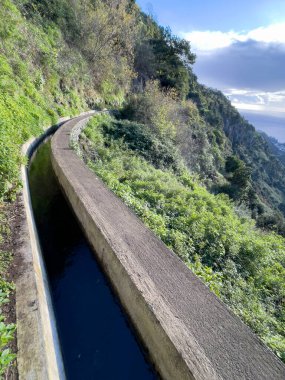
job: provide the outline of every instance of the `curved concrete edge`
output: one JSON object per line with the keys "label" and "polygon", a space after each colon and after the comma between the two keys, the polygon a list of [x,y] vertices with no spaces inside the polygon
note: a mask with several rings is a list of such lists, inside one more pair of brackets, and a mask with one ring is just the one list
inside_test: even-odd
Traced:
{"label": "curved concrete edge", "polygon": [[[66,197],[77,217],[89,242],[92,246],[97,257],[103,269],[110,281],[124,308],[127,312],[154,366],[164,379],[172,379],[195,380],[181,353],[168,336],[163,326],[157,318],[153,309],[153,299],[146,297],[146,293],[155,291],[155,287],[149,282],[148,284],[141,284],[144,290],[136,286],[133,276],[121,261],[114,250],[108,239],[92,217],[92,213],[89,213],[88,208],[81,199],[80,194],[77,194],[72,185],[66,177],[56,158],[57,154],[52,154],[52,162],[55,173],[64,192]],[[211,368],[207,368],[207,359],[202,353],[201,357],[198,346],[197,351],[193,353],[196,358],[205,362],[205,378],[213,380],[220,379]],[[173,316],[168,307],[162,303],[161,307],[166,314],[174,321]],[[146,274],[137,262],[136,268],[140,276],[148,278]],[[80,131],[88,121],[88,119],[78,121],[76,125]],[[167,326],[175,329],[174,324]],[[75,138],[71,132],[70,139]]]}
{"label": "curved concrete edge", "polygon": [[280,380],[285,378],[285,366],[217,297],[158,239],[139,220],[102,182],[94,173],[89,170],[70,147],[70,140],[73,128],[82,128],[84,121],[77,119],[69,122],[52,137],[52,164],[59,182],[89,241],[92,246],[99,261],[132,321],[156,368],[163,379],[188,379],[202,380],[229,379],[233,380],[248,379]]}
{"label": "curved concrete edge", "polygon": [[[23,186],[22,190],[19,196],[20,226],[18,233],[19,240],[17,246],[19,261],[17,269],[18,274],[16,280],[16,308],[17,330],[17,344],[18,348],[17,361],[19,379],[28,380],[65,380],[65,375],[61,352],[53,309],[45,266],[43,260],[33,214],[30,195],[27,166],[21,165],[21,178]],[[66,121],[71,118],[60,118],[56,125],[46,128],[42,134],[36,138],[32,138],[22,146],[22,154],[29,159],[41,143],[52,134]]]}

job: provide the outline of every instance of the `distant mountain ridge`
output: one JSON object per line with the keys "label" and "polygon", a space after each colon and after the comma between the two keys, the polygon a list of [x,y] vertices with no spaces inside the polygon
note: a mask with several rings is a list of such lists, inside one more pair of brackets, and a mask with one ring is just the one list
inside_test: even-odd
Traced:
{"label": "distant mountain ridge", "polygon": [[[248,183],[245,183],[244,192],[239,197],[233,196],[238,202],[242,202],[246,204],[252,212],[252,216],[256,219],[260,227],[266,227],[275,228],[280,232],[284,233],[285,187],[285,168],[282,154],[280,149],[283,149],[283,145],[278,145],[278,149],[268,138],[256,131],[253,125],[248,122],[231,104],[229,100],[219,91],[208,88],[193,81],[194,84],[190,91],[189,96],[196,103],[201,114],[209,126],[212,133],[222,132],[218,146],[221,155],[225,159],[219,162],[215,161],[215,167],[226,179],[230,177],[226,172],[226,161],[228,156],[235,155],[244,162],[250,172],[250,177]],[[233,189],[228,186],[220,186],[221,191],[234,195]]]}
{"label": "distant mountain ridge", "polygon": [[267,135],[275,138],[282,143],[283,141],[285,144],[285,113],[277,112],[271,112],[270,110],[266,111],[265,110],[261,111],[251,111],[240,109],[238,110],[244,118],[251,124],[255,126],[256,129],[266,133]]}
{"label": "distant mountain ridge", "polygon": [[259,130],[259,132],[267,142],[273,154],[276,155],[285,165],[285,143],[282,143],[280,142],[275,138],[271,136],[270,136],[264,132]]}

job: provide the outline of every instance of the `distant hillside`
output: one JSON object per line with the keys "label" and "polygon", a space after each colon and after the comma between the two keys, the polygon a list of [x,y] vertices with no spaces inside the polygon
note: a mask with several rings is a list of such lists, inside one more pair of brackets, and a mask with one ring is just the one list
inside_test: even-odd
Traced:
{"label": "distant hillside", "polygon": [[266,134],[265,132],[259,131],[259,132],[267,142],[271,152],[275,156],[284,164],[285,164],[285,143],[281,143],[275,138]]}
{"label": "distant hillside", "polygon": [[[222,132],[226,142],[223,147],[220,143],[218,148],[223,156],[234,154],[242,160],[248,169],[248,182],[244,184],[243,191],[238,194],[235,193],[235,189],[227,186],[219,188],[228,193],[234,199],[247,205],[251,211],[253,217],[256,218],[259,226],[272,228],[284,234],[285,168],[279,157],[273,152],[267,139],[255,130],[253,126],[244,119],[221,92],[210,89],[200,85],[194,82],[194,88],[189,94],[190,98],[196,103],[201,113],[206,121],[210,126],[212,131],[220,131]],[[228,176],[226,164],[228,159],[224,159],[224,164],[216,165],[216,169],[222,173],[226,179]]]}
{"label": "distant hillside", "polygon": [[279,113],[268,114],[263,112],[250,111],[246,110],[240,110],[241,115],[253,125],[254,125],[256,129],[265,133],[269,136],[275,137],[277,139],[281,142],[285,142],[285,114]]}

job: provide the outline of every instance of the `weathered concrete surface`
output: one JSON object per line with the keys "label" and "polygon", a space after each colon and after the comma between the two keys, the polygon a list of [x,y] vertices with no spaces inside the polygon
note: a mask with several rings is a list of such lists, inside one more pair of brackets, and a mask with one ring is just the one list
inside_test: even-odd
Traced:
{"label": "weathered concrete surface", "polygon": [[[17,336],[17,344],[18,348],[17,359],[17,363],[19,378],[25,380],[48,380],[65,379],[64,371],[56,327],[45,268],[43,262],[33,215],[28,182],[27,167],[23,164],[21,167],[21,178],[23,185],[23,189],[19,196],[19,213],[18,218],[20,222],[16,245],[17,253],[16,302]],[[39,138],[32,138],[22,146],[22,154],[26,156],[30,159],[33,153],[40,144],[66,121],[71,119],[68,117],[60,119],[56,125],[46,128]],[[93,112],[88,111],[81,115],[85,115]]]}
{"label": "weathered concrete surface", "polygon": [[[19,378],[25,380],[50,380],[65,379],[64,371],[53,311],[45,268],[43,262],[33,215],[30,197],[29,186],[26,166],[22,165],[21,170],[21,177],[23,185],[23,189],[19,197],[19,209],[20,229],[17,235],[19,236],[17,243],[18,262],[16,284],[16,307],[17,329],[17,342],[18,348],[17,359],[17,363]],[[71,118],[61,118],[56,125],[45,129],[43,133],[40,137],[30,139],[22,148],[22,154],[30,158],[37,147],[40,144],[66,121]],[[84,115],[91,113],[87,112],[82,114]]]}
{"label": "weathered concrete surface", "polygon": [[221,379],[238,380],[242,379],[255,380],[261,379],[274,380],[285,379],[285,366],[212,292],[158,239],[141,222],[80,160],[70,148],[70,132],[82,118],[68,122],[52,137],[52,161],[55,172],[68,199],[99,259],[137,330],[159,372],[164,379],[191,379],[208,380]]}
{"label": "weathered concrete surface", "polygon": [[[20,195],[20,213],[19,217],[21,220],[19,235],[19,240],[17,246],[19,260],[17,269],[18,275],[16,279],[16,307],[17,329],[17,344],[18,348],[17,359],[17,363],[19,378],[24,380],[55,379],[65,380],[65,376],[52,305],[50,295],[47,277],[43,261],[32,210],[29,188],[27,167],[22,164],[21,171],[21,177],[23,185],[23,189]],[[68,118],[61,119],[57,125],[47,128],[40,137],[30,139],[22,148],[22,153],[30,158],[37,146],[60,126]]]}
{"label": "weathered concrete surface", "polygon": [[17,343],[18,347],[17,360],[18,373],[20,379],[26,379],[35,380],[39,378],[48,379],[47,369],[45,365],[45,360],[43,336],[41,332],[41,322],[40,317],[36,283],[36,277],[33,265],[33,259],[29,228],[25,211],[25,202],[22,194],[20,200],[21,225],[20,229],[20,239],[17,253],[21,259],[20,263],[17,268],[18,274],[16,281],[16,306],[17,328]]}

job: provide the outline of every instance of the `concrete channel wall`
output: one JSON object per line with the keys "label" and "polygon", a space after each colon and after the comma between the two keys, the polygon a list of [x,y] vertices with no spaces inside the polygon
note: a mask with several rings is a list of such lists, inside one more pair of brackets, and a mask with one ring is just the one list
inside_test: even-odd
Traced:
{"label": "concrete channel wall", "polygon": [[218,379],[239,380],[243,379],[252,380],[285,380],[285,366],[211,291],[185,266],[183,262],[164,245],[102,182],[96,175],[89,170],[71,148],[70,139],[74,128],[81,129],[84,117],[69,121],[57,131],[52,139],[52,163],[57,177],[71,206],[75,213],[96,255],[126,311],[130,317],[155,366],[162,378],[171,380],[178,379],[213,380]]}
{"label": "concrete channel wall", "polygon": [[[51,299],[47,277],[40,247],[31,204],[28,177],[28,167],[22,164],[21,169],[21,179],[23,184],[23,188],[19,198],[19,214],[18,216],[21,220],[17,234],[17,250],[18,256],[16,286],[16,307],[17,329],[17,344],[18,348],[17,359],[18,374],[20,380],[64,380],[65,376],[61,353]],[[40,137],[30,139],[22,148],[23,155],[30,159],[37,148],[42,142],[56,131],[64,122],[71,118],[62,118],[56,125],[46,128]]]}

